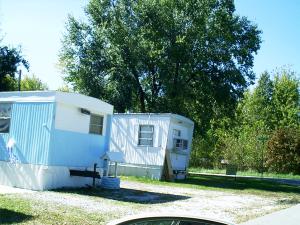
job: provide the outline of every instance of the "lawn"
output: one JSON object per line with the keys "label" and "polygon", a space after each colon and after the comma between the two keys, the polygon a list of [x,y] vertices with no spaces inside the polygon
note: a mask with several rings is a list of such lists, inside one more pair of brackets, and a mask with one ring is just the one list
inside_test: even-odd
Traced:
{"label": "lawn", "polygon": [[[300,175],[287,174],[283,174],[273,173],[266,172],[262,174],[252,170],[247,170],[249,171],[237,171],[237,175],[240,176],[251,176],[260,177],[262,176],[268,178],[274,178],[291,179],[299,179],[300,181]],[[207,169],[196,167],[191,167],[190,169],[189,167],[189,172],[201,173],[214,174],[226,174],[226,170],[224,169]]]}
{"label": "lawn", "polygon": [[257,195],[280,196],[290,196],[296,199],[300,203],[300,186],[295,186],[269,181],[257,179],[238,178],[230,177],[204,176],[190,176],[185,180],[181,180],[173,182],[164,182],[155,180],[151,180],[146,178],[134,177],[126,177],[123,179],[129,179],[129,180],[158,185],[165,185],[169,186],[191,188],[196,189],[207,190],[226,191],[238,194],[252,194]]}
{"label": "lawn", "polygon": [[122,189],[114,191],[108,190],[88,188],[74,189],[62,189],[51,191],[27,193],[0,195],[0,224],[93,224],[106,224],[107,221],[127,215],[134,215],[139,213],[156,212],[176,212],[185,213],[189,212],[195,215],[199,215],[221,219],[227,219],[237,222],[245,221],[252,218],[263,215],[267,213],[294,205],[300,202],[300,187],[259,180],[237,179],[226,177],[189,177],[186,181],[168,182],[163,182],[151,180],[143,178],[127,177],[122,177],[123,185]]}
{"label": "lawn", "polygon": [[0,224],[46,224],[63,224],[67,225],[76,224],[104,224],[104,221],[107,220],[109,215],[104,216],[103,214],[95,213],[90,213],[77,207],[67,207],[44,202],[40,201],[32,200],[26,198],[22,198],[22,196],[16,196],[11,194],[9,195],[0,195]]}

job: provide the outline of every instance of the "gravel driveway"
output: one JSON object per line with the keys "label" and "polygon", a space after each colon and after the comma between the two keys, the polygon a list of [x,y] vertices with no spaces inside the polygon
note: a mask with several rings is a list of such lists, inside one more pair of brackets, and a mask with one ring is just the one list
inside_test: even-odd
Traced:
{"label": "gravel driveway", "polygon": [[235,223],[265,214],[283,208],[288,207],[277,203],[281,200],[277,198],[269,198],[247,194],[240,195],[229,192],[215,191],[202,190],[186,188],[178,188],[162,186],[158,186],[132,182],[124,182],[124,186],[128,188],[136,188],[138,189],[161,193],[172,193],[178,195],[186,196],[189,198],[159,205],[153,205],[143,210],[146,214],[147,212],[166,213],[171,213],[179,215],[185,215],[200,216],[217,219],[235,222]]}
{"label": "gravel driveway", "polygon": [[[69,207],[75,207],[93,213],[100,213],[108,219],[118,218],[129,215],[161,213],[169,214],[198,216],[230,221],[237,223],[251,219],[290,206],[285,199],[278,197],[269,197],[246,194],[237,194],[227,191],[218,191],[200,190],[196,189],[147,184],[130,181],[122,181],[122,189],[115,191],[99,190],[95,193],[86,192],[80,193],[68,190],[64,191],[50,191],[40,192],[28,191],[20,189],[13,191],[9,188],[6,188],[7,193],[15,193],[20,197],[58,206]],[[5,189],[0,186],[0,193],[5,193]]]}

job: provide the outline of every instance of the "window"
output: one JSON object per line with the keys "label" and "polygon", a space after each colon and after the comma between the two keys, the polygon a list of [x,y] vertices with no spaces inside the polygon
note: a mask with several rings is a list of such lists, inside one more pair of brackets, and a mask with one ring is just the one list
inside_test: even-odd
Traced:
{"label": "window", "polygon": [[89,133],[102,135],[103,129],[103,121],[104,117],[99,115],[91,114],[90,117],[90,122]]}
{"label": "window", "polygon": [[138,144],[140,146],[153,146],[153,140],[154,126],[152,125],[140,125],[139,127]]}
{"label": "window", "polygon": [[175,151],[176,150],[187,150],[188,146],[188,141],[184,139],[174,139],[173,142]]}
{"label": "window", "polygon": [[182,144],[183,150],[187,150],[188,146],[188,141],[186,140],[182,140]]}
{"label": "window", "polygon": [[181,135],[181,131],[177,129],[174,129],[173,132],[173,136],[176,137],[180,137]]}
{"label": "window", "polygon": [[11,103],[0,103],[0,133],[9,133],[10,126],[11,114]]}

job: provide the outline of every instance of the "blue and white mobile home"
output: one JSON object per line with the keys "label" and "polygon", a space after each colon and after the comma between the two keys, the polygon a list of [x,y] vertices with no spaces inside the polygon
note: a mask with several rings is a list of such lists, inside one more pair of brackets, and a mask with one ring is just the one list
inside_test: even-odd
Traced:
{"label": "blue and white mobile home", "polygon": [[154,179],[181,179],[185,178],[189,162],[192,143],[194,124],[190,119],[180,115],[168,113],[128,113],[124,114],[113,114],[112,120],[110,151],[123,152],[125,162],[118,165],[118,173],[122,175],[141,176],[148,177]]}
{"label": "blue and white mobile home", "polygon": [[113,110],[113,106],[97,99],[74,93],[66,93],[51,91],[45,92],[4,92],[0,93],[0,184],[35,190],[43,190],[69,186],[83,186],[87,184],[91,184],[92,179],[88,178],[70,176],[70,169],[87,170],[93,167],[96,162],[100,168],[104,165],[101,158],[109,148],[111,117]]}

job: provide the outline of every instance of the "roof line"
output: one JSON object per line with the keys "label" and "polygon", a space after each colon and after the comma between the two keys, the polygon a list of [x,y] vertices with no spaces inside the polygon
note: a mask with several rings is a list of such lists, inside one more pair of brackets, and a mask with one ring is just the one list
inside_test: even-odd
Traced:
{"label": "roof line", "polygon": [[116,115],[124,116],[122,115],[126,116],[135,115],[139,116],[137,115],[143,116],[143,115],[147,116],[145,115],[156,116],[167,116],[172,117],[177,119],[182,120],[188,123],[193,124],[195,123],[190,119],[184,116],[178,114],[170,113],[115,113],[112,115],[114,115],[118,116]]}

